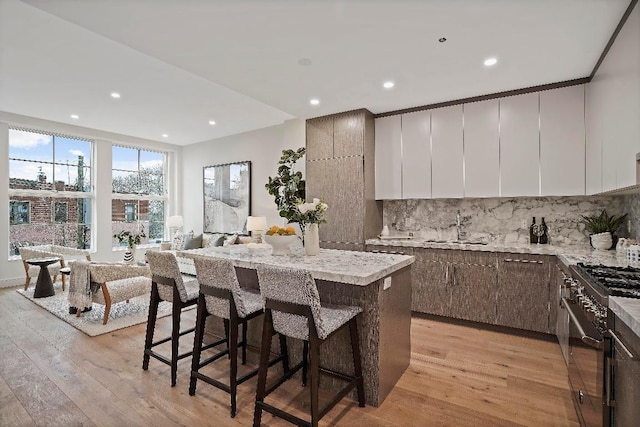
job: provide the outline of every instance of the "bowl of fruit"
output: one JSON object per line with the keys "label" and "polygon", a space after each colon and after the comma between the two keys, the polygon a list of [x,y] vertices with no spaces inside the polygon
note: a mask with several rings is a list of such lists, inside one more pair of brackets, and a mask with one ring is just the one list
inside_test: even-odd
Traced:
{"label": "bowl of fruit", "polygon": [[272,254],[277,256],[290,254],[290,245],[297,241],[297,236],[294,228],[290,226],[283,228],[274,225],[268,229],[264,237],[264,241],[268,244],[272,246],[273,250]]}

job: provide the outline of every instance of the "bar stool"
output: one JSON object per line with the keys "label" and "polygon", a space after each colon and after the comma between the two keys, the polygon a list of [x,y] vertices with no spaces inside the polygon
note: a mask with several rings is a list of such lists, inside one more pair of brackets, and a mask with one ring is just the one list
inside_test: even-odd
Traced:
{"label": "bar stool", "polygon": [[[299,426],[317,426],[320,419],[344,397],[352,388],[357,387],[358,402],[360,407],[364,407],[365,401],[356,317],[362,310],[358,307],[326,305],[321,305],[316,284],[310,273],[302,270],[262,266],[257,268],[260,290],[265,302],[265,312],[254,416],[254,427],[259,427],[263,410]],[[278,387],[298,369],[302,368],[303,385],[306,385],[307,363],[310,365],[311,423],[264,402],[265,397]],[[267,389],[266,384],[269,352],[273,330],[281,334],[304,341],[302,362]],[[348,325],[350,333],[354,370],[353,376],[326,369],[319,366],[319,346],[336,332]],[[319,408],[318,395],[319,373],[347,381],[347,385],[331,399],[323,409]]]}
{"label": "bar stool", "polygon": [[[195,395],[197,379],[199,379],[230,394],[230,417],[236,417],[236,402],[237,386],[258,374],[258,369],[253,370],[238,378],[237,374],[238,356],[238,346],[242,349],[242,364],[246,364],[247,322],[263,313],[263,303],[262,298],[258,290],[245,289],[240,287],[234,266],[229,260],[207,257],[196,257],[194,262],[200,287],[198,303],[189,394]],[[198,372],[201,368],[227,355],[230,359],[229,385]],[[225,322],[225,338],[203,346],[203,339],[206,319],[210,314],[223,318]],[[288,372],[288,357],[285,337],[280,335],[280,355],[269,362],[270,366],[282,360],[284,372]],[[227,348],[201,362],[201,354],[204,350],[224,344]],[[242,340],[238,342],[238,326],[242,324]]]}
{"label": "bar stool", "polygon": [[[180,332],[180,320],[182,309],[196,304],[198,299],[199,287],[197,279],[192,276],[183,276],[180,272],[175,256],[169,252],[149,251],[146,255],[152,274],[152,285],[143,361],[143,370],[147,370],[151,356],[171,367],[171,387],[175,386],[177,375],[177,362],[182,359],[191,355],[192,351],[182,354],[178,354],[179,342],[179,337],[194,331],[195,327]],[[153,342],[158,306],[161,301],[167,301],[172,303],[172,331],[171,336]],[[172,343],[170,359],[152,350],[152,348],[169,341]]]}

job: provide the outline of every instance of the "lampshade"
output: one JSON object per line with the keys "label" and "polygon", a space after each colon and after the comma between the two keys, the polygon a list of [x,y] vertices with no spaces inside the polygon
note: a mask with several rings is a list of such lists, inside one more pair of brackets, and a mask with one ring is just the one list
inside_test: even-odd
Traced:
{"label": "lampshade", "polygon": [[167,220],[167,227],[172,228],[178,228],[183,226],[183,220],[182,216],[169,216]]}
{"label": "lampshade", "polygon": [[267,229],[267,221],[265,216],[250,216],[248,217],[247,218],[247,231],[263,231]]}

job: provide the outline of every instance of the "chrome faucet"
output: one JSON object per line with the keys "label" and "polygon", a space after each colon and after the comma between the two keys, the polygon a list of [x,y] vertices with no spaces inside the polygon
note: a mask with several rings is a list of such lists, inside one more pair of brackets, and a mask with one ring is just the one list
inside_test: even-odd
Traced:
{"label": "chrome faucet", "polygon": [[464,233],[462,231],[462,224],[461,217],[459,209],[456,214],[456,222],[457,236],[457,240],[461,240],[461,237],[462,239]]}

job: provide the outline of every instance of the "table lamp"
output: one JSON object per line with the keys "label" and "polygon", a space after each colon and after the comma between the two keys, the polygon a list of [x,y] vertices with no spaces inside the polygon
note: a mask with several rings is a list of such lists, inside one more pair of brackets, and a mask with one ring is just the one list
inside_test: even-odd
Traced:
{"label": "table lamp", "polygon": [[183,217],[178,215],[174,216],[172,216],[168,217],[167,222],[167,227],[169,228],[170,232],[170,240],[173,240],[174,234],[175,229],[181,228],[183,225]]}
{"label": "table lamp", "polygon": [[252,242],[258,244],[262,243],[262,235],[265,230],[267,230],[267,222],[265,216],[249,216],[247,219],[247,231],[251,232],[252,236]]}

